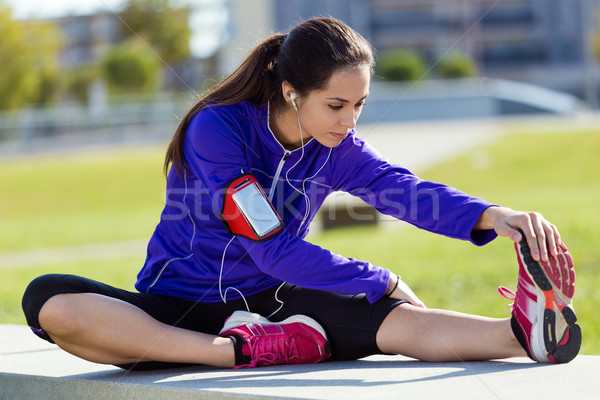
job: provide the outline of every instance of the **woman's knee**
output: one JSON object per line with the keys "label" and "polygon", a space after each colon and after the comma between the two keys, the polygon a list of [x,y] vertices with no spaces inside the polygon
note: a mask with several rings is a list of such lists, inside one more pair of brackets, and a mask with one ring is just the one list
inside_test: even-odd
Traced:
{"label": "woman's knee", "polygon": [[63,275],[55,274],[47,274],[35,278],[28,286],[23,294],[22,303],[22,307],[28,324],[33,327],[39,328],[39,324],[38,317],[40,310],[47,300],[56,294],[60,293],[63,285]]}
{"label": "woman's knee", "polygon": [[78,293],[61,293],[53,296],[46,301],[41,308],[38,315],[39,324],[44,331],[49,334],[62,336],[71,334],[75,332],[79,329],[78,320],[75,310],[76,310],[77,299]]}
{"label": "woman's knee", "polygon": [[57,325],[65,323],[68,316],[68,309],[64,302],[63,294],[73,292],[66,283],[66,278],[70,275],[56,274],[48,274],[37,277],[29,284],[24,293],[22,300],[22,307],[28,324],[31,328],[33,332],[45,340],[52,341],[45,330]]}

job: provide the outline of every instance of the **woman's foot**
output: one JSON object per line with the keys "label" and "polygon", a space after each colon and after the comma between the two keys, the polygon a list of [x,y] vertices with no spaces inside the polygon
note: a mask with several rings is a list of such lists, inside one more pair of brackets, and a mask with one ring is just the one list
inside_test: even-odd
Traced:
{"label": "woman's foot", "polygon": [[527,353],[534,360],[540,362],[565,363],[575,358],[579,351],[581,344],[582,336],[580,326],[575,323],[577,319],[572,306],[575,279],[574,262],[566,247],[562,244],[556,257],[550,257],[550,262],[538,262],[533,259],[526,241],[515,244],[519,267],[519,273],[516,294],[505,288],[499,289],[503,296],[514,299],[512,310],[511,326],[516,337]]}
{"label": "woman's foot", "polygon": [[324,330],[315,320],[303,315],[296,315],[278,323],[273,323],[258,314],[241,311],[235,311],[227,320],[219,336],[231,338],[234,343],[235,357],[235,368],[240,368],[284,364],[316,363],[327,359],[330,355],[330,347]]}

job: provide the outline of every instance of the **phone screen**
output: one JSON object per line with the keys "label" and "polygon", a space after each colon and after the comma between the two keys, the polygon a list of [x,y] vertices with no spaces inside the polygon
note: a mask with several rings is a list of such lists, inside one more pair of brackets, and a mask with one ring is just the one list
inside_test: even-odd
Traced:
{"label": "phone screen", "polygon": [[258,188],[256,183],[253,182],[233,194],[232,197],[241,212],[259,238],[261,238],[280,227],[281,222],[263,192]]}

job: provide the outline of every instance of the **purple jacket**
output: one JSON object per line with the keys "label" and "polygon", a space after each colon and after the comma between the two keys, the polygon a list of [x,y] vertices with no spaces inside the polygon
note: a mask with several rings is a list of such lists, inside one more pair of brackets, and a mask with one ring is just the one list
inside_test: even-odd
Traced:
{"label": "purple jacket", "polygon": [[[136,288],[141,292],[152,292],[203,302],[220,302],[227,287],[232,287],[247,296],[275,286],[284,281],[300,286],[346,294],[365,293],[371,303],[384,296],[389,280],[389,270],[363,261],[343,257],[304,240],[312,220],[328,194],[337,191],[345,191],[362,199],[382,213],[390,215],[429,231],[482,245],[496,238],[494,231],[472,231],[482,212],[491,204],[441,184],[421,180],[406,169],[390,163],[352,131],[340,145],[330,150],[312,139],[301,149],[290,151],[284,149],[268,127],[268,106],[242,103],[205,109],[194,116],[187,130],[184,145],[184,156],[191,172],[179,177],[172,167],[167,179],[166,205],[148,247],[146,262],[139,274]],[[251,172],[264,189],[285,224],[285,230],[273,238],[259,243],[240,237],[233,238],[220,218],[224,190],[228,182],[243,172]],[[241,297],[235,290],[228,290],[227,300]]]}

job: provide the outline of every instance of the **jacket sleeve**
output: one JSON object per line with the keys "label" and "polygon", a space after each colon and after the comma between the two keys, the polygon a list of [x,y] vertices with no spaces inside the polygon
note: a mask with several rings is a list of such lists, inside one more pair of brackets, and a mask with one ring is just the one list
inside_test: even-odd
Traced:
{"label": "jacket sleeve", "polygon": [[[367,262],[343,257],[304,240],[284,230],[281,234],[262,242],[256,242],[240,237],[236,238],[260,270],[267,274],[290,283],[309,288],[325,290],[343,294],[352,294],[365,293],[368,301],[374,302],[381,298],[387,289],[390,273],[387,269],[375,266]],[[226,114],[215,109],[207,109],[198,113],[191,122],[186,133],[184,145],[184,155],[188,168],[202,183],[211,196],[214,210],[220,210],[227,183],[241,173],[251,171],[245,154],[253,149],[247,147],[237,121]]]}
{"label": "jacket sleeve", "polygon": [[338,159],[333,159],[333,165],[343,165],[345,160],[352,160],[353,168],[336,168],[337,190],[346,191],[360,198],[381,212],[407,222],[425,230],[450,237],[469,241],[477,245],[483,245],[494,239],[497,235],[494,230],[474,230],[474,226],[481,215],[491,204],[446,185],[420,179],[407,169],[389,162],[364,141],[352,135],[345,141],[337,154]]}

